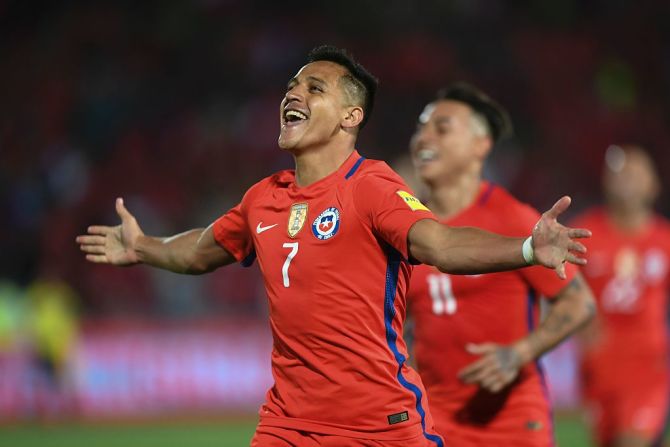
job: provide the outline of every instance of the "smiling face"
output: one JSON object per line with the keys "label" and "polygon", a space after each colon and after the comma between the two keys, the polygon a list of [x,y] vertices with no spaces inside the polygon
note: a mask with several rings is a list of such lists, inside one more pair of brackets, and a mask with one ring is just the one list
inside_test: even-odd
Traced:
{"label": "smiling face", "polygon": [[471,108],[467,105],[458,101],[448,100],[439,100],[427,105],[420,116],[416,131],[410,143],[410,149],[413,162],[419,176],[423,181],[429,184],[444,181],[450,181],[465,173],[480,169],[482,164],[492,145],[486,126],[481,117],[474,115]]}
{"label": "smiling face", "polygon": [[640,148],[632,146],[612,146],[607,150],[605,168],[603,178],[604,193],[609,203],[614,206],[630,210],[651,208],[659,193],[660,189],[659,180],[652,160],[646,152]]}
{"label": "smiling face", "polygon": [[303,66],[297,74],[289,81],[286,94],[280,105],[280,132],[278,143],[281,148],[295,154],[309,148],[326,144],[343,130],[354,129],[361,122],[351,119],[353,109],[354,115],[362,119],[362,109],[351,105],[348,96],[342,86],[341,78],[348,73],[345,68],[335,63],[326,61],[318,61]]}

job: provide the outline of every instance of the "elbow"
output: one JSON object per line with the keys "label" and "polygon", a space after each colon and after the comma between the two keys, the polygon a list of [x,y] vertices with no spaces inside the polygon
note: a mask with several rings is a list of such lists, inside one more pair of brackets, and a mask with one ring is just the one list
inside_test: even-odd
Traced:
{"label": "elbow", "polygon": [[214,270],[202,257],[200,257],[195,254],[191,254],[186,260],[184,270],[183,268],[182,273],[190,275],[199,275],[203,274],[208,273]]}
{"label": "elbow", "polygon": [[597,311],[597,307],[593,296],[589,289],[586,292],[582,294],[581,307],[582,311],[581,316],[579,327],[583,327],[589,323],[595,318]]}
{"label": "elbow", "polygon": [[578,323],[578,327],[582,327],[586,325],[595,318],[597,311],[597,307],[595,298],[591,289],[584,280],[581,274],[577,274],[567,291],[569,291],[567,295],[572,303],[573,309],[578,309],[578,318],[576,319]]}
{"label": "elbow", "polygon": [[454,263],[452,259],[448,255],[448,251],[437,248],[433,248],[427,252],[423,259],[419,259],[420,263],[431,265],[438,269],[442,273],[455,275],[466,274],[470,274],[471,272],[463,269],[461,265]]}
{"label": "elbow", "polygon": [[597,309],[595,301],[592,296],[589,296],[589,298],[585,304],[585,309],[586,307],[585,314],[586,314],[585,319],[585,323],[591,322],[595,317],[597,313]]}
{"label": "elbow", "polygon": [[191,275],[201,275],[210,271],[205,268],[205,267],[198,265],[190,265],[184,269],[182,273],[184,274]]}
{"label": "elbow", "polygon": [[421,263],[433,266],[439,270],[443,273],[450,273],[448,266],[445,259],[443,259],[442,252],[434,247],[431,248],[422,253],[421,259],[418,259]]}

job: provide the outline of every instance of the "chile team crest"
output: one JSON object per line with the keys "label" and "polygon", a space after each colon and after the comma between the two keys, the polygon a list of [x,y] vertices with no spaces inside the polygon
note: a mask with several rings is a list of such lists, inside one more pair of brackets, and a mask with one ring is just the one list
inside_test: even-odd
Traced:
{"label": "chile team crest", "polygon": [[334,236],[339,231],[340,218],[340,214],[338,209],[334,207],[329,207],[320,214],[314,221],[312,225],[312,230],[315,237],[321,240],[327,240]]}

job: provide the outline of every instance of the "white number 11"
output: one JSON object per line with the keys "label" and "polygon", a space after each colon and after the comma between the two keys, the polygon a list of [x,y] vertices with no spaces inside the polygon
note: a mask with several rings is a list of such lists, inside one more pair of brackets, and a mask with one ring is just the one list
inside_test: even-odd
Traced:
{"label": "white number 11", "polygon": [[429,274],[427,278],[429,289],[429,293],[432,299],[432,305],[433,313],[437,315],[447,314],[448,315],[453,315],[457,309],[457,301],[452,289],[452,285],[450,277],[445,274]]}
{"label": "white number 11", "polygon": [[291,262],[293,258],[294,258],[298,251],[298,242],[291,243],[284,243],[283,246],[285,248],[292,248],[286,259],[284,263],[282,268],[283,282],[284,287],[286,288],[290,287],[290,282],[288,274],[288,270]]}

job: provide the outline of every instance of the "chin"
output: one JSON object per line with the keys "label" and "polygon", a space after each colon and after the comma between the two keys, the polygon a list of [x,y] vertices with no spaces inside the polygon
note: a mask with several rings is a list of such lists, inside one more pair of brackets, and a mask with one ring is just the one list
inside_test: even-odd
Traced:
{"label": "chin", "polygon": [[[281,149],[292,152],[300,149],[301,144],[304,139],[304,129],[292,129],[281,129],[278,139],[278,144]],[[295,130],[303,130],[297,132]]]}
{"label": "chin", "polygon": [[291,142],[284,141],[280,138],[278,141],[278,145],[280,149],[285,150],[291,150],[289,149],[293,146],[289,143]]}
{"label": "chin", "polygon": [[301,147],[299,143],[301,143],[299,141],[291,140],[284,140],[280,139],[279,138],[278,143],[279,148],[290,153],[295,154],[301,151]]}
{"label": "chin", "polygon": [[418,178],[423,182],[427,183],[431,183],[435,181],[439,178],[439,173],[434,169],[430,166],[423,166],[416,171]]}
{"label": "chin", "polygon": [[299,138],[291,138],[287,136],[282,133],[280,133],[278,140],[278,145],[281,149],[286,150],[290,150],[298,144],[299,140]]}

